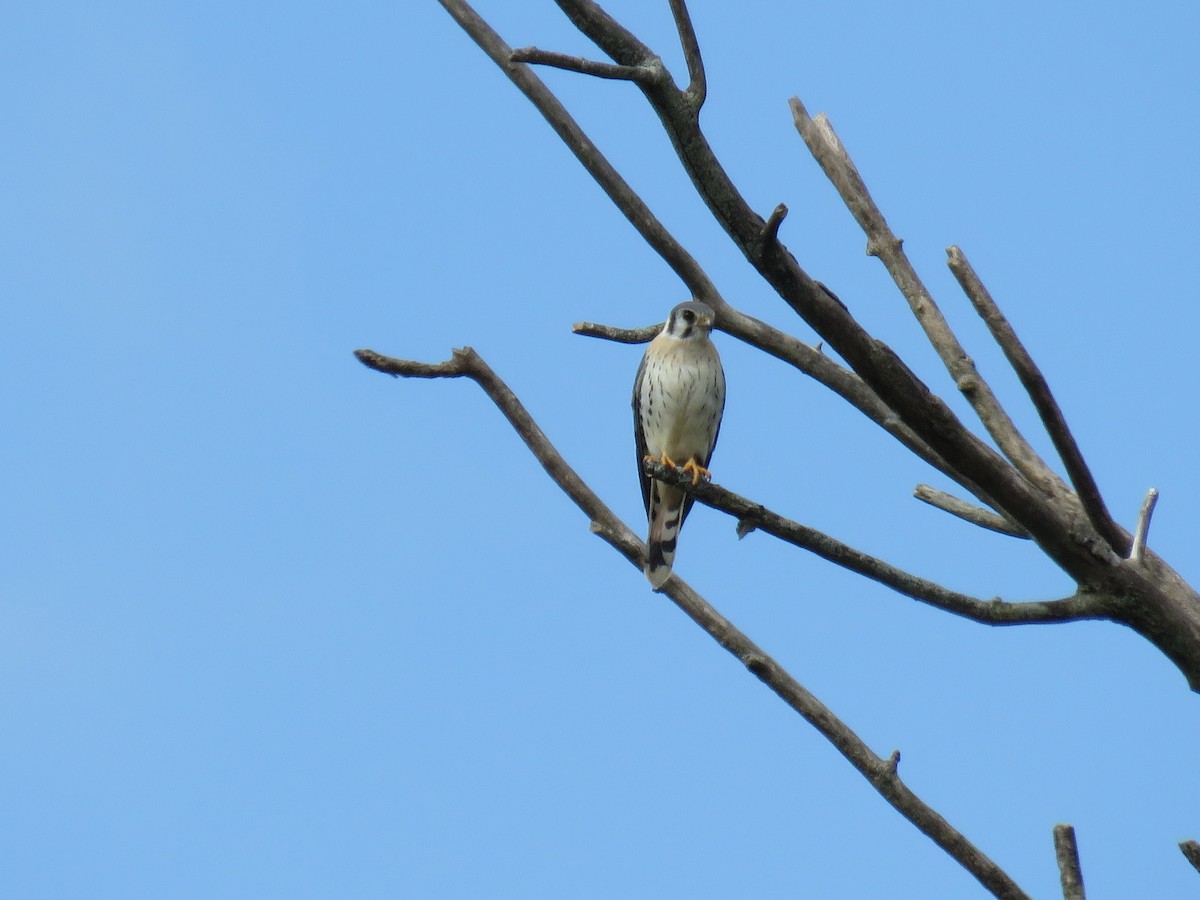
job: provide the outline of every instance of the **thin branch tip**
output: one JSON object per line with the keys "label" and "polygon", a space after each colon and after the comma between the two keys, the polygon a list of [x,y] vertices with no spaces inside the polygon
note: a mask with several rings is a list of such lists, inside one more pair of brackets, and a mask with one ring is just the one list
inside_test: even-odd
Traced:
{"label": "thin branch tip", "polygon": [[886,762],[886,767],[889,774],[895,778],[898,774],[898,767],[901,760],[901,751],[898,749],[894,749]]}
{"label": "thin branch tip", "polygon": [[697,111],[703,106],[707,95],[707,82],[704,64],[692,18],[684,0],[669,0],[688,71],[689,83],[686,93],[690,104]]}
{"label": "thin branch tip", "polygon": [[1140,509],[1129,559],[1136,562],[1143,560],[1148,538],[1148,533],[1153,513],[1159,498],[1159,491],[1152,486],[1146,494]]}
{"label": "thin branch tip", "polygon": [[663,323],[657,323],[639,328],[628,329],[591,322],[577,322],[572,325],[572,332],[579,335],[628,344],[637,344],[649,342],[662,331]]}
{"label": "thin branch tip", "polygon": [[1056,857],[1060,872],[1060,879],[1064,900],[1086,900],[1075,830],[1071,824],[1056,824],[1053,829],[1053,835]]}
{"label": "thin branch tip", "polygon": [[[947,250],[947,264],[962,290],[1002,351],[1023,386],[1063,464],[1084,513],[1094,529],[1118,555],[1125,555],[1131,548],[1130,539],[1112,518],[1088,465],[1043,374],[960,247],[952,244]],[[1052,492],[1061,481],[1034,454],[1041,479]]]}
{"label": "thin branch tip", "polygon": [[914,487],[913,496],[921,501],[970,523],[998,533],[1023,539],[1032,538],[1028,531],[1008,517],[968,502],[923,483]]}
{"label": "thin branch tip", "polygon": [[652,80],[658,76],[656,70],[647,66],[629,66],[603,62],[530,46],[511,51],[508,56],[508,62],[516,64],[541,65],[609,80],[620,80],[642,82]]}
{"label": "thin branch tip", "polygon": [[760,244],[764,250],[779,244],[778,234],[781,226],[789,211],[786,204],[780,203],[772,211],[764,224],[760,239]]}
{"label": "thin branch tip", "polygon": [[1182,853],[1200,874],[1200,842],[1190,839],[1179,842],[1179,847]]}

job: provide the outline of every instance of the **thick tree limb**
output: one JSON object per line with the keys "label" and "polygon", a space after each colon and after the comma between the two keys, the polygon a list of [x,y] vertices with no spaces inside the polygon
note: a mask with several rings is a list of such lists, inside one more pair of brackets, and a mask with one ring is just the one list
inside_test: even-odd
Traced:
{"label": "thick tree limb", "polygon": [[796,128],[807,146],[868,238],[867,253],[879,258],[906,299],[914,315],[951,376],[1001,450],[1024,475],[1048,493],[1060,493],[1066,488],[1019,431],[965,350],[903,250],[903,241],[894,234],[872,197],[857,169],[825,115],[811,118],[800,99],[793,97],[790,102]]}
{"label": "thick tree limb", "polygon": [[1080,592],[1060,600],[1011,603],[996,599],[985,601],[946,588],[934,582],[915,576],[854,548],[824,533],[788,519],[716,484],[702,481],[693,485],[691,474],[656,461],[646,461],[643,467],[646,474],[659,480],[682,487],[703,504],[734,517],[739,522],[739,535],[760,530],[891,588],[908,597],[977,622],[993,625],[1008,625],[1109,619],[1101,598]]}
{"label": "thick tree limb", "polygon": [[[896,770],[899,757],[885,759],[874,753],[851,729],[775,661],[675,574],[668,580],[662,591],[684,612],[832,744],[888,802],[999,898],[1028,898],[1027,894],[1000,868],[919,797],[899,777]],[[466,377],[476,382],[492,400],[558,486],[591,520],[591,530],[620,552],[640,572],[645,560],[645,547],[641,540],[610,510],[565,461],[509,387],[495,373],[470,347],[454,350],[451,360],[438,364],[426,364],[387,357],[370,350],[357,350],[355,356],[365,365],[382,373],[407,377]]]}
{"label": "thick tree limb", "polygon": [[1054,842],[1064,900],[1085,900],[1085,893],[1074,827],[1068,824],[1058,824],[1053,827]]}
{"label": "thick tree limb", "polygon": [[980,527],[1002,534],[1025,539],[1030,537],[1027,531],[1020,526],[1005,517],[960,499],[926,484],[920,484],[914,489],[913,496],[924,502]]}
{"label": "thick tree limb", "polygon": [[1108,510],[1092,474],[1043,375],[959,247],[953,246],[947,249],[949,267],[966,295],[1002,350],[1032,401],[1056,450],[1061,458],[1086,514],[1096,529],[1119,555],[1128,556],[1130,548],[1129,535],[1116,524]]}

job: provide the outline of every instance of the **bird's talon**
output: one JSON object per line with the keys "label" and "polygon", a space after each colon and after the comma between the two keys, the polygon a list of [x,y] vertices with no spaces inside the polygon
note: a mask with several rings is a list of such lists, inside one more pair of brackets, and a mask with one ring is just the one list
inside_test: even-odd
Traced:
{"label": "bird's talon", "polygon": [[691,473],[693,486],[697,485],[701,479],[707,480],[711,480],[711,472],[697,462],[695,458],[691,458],[681,469],[686,473]]}

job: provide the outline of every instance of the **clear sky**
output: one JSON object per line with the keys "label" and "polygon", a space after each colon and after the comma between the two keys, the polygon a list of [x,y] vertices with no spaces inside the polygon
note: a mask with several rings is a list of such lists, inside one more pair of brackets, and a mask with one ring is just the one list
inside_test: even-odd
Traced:
{"label": "clear sky", "polygon": [[[0,896],[8,898],[440,897],[978,897],[980,887],[877,796],[837,753],[595,537],[472,383],[396,382],[360,367],[354,348],[435,361],[470,343],[507,379],[583,478],[641,531],[628,402],[640,349],[572,336],[577,319],[641,326],[687,296],[531,108],[433,0],[340,3],[118,3],[11,3],[0,16],[0,379],[4,412],[0,488]],[[1191,0],[1130,4],[693,2],[710,78],[704,126],[735,180],[758,210],[790,204],[782,237],[800,261],[945,396],[954,388],[792,127],[788,96],[828,114],[961,338],[1031,435],[1035,418],[944,266],[944,247],[961,244],[1045,370],[1117,517],[1130,527],[1147,487],[1163,492],[1149,542],[1194,583],[1200,581],[1195,370],[1200,8]],[[676,570],[885,755],[899,747],[905,780],[1038,898],[1057,894],[1051,826],[1076,825],[1090,897],[1183,898],[1200,889],[1176,842],[1200,836],[1200,699],[1152,645],[1112,623],[993,630],[926,608],[757,533],[737,542],[731,520],[698,506],[684,528]],[[1028,544],[978,531],[910,498],[917,482],[950,485],[818,385],[720,334],[729,404],[713,467],[717,482],[913,571],[982,597],[1053,598],[1072,586]],[[545,77],[730,300],[750,314],[815,339],[752,273],[694,196],[654,118],[632,86],[554,72]],[[548,0],[479,3],[509,43],[597,55]],[[666,2],[613,1],[608,8],[682,70]]]}

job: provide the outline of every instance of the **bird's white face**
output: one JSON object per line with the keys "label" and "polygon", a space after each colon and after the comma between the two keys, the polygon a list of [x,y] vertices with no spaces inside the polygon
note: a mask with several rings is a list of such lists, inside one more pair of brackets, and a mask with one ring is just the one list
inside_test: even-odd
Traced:
{"label": "bird's white face", "polygon": [[677,305],[671,312],[664,333],[677,340],[702,340],[708,336],[712,329],[715,317],[714,311],[706,304],[696,301],[690,301]]}

